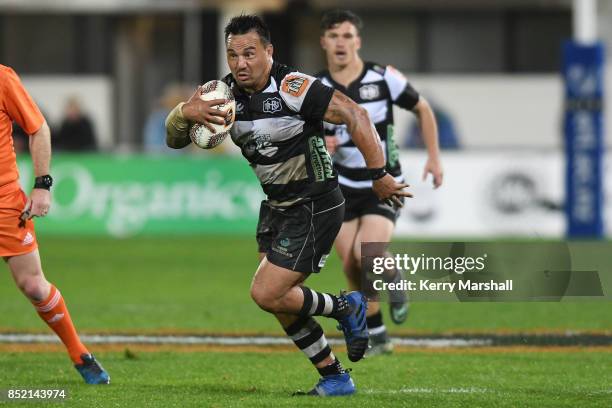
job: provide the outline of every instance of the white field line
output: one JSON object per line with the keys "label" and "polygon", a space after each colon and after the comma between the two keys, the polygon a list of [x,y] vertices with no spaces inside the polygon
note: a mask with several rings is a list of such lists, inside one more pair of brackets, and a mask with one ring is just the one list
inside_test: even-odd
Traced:
{"label": "white field line", "polygon": [[[267,336],[245,336],[241,337],[225,336],[180,336],[176,335],[168,336],[144,335],[81,335],[81,341],[90,344],[158,344],[240,346],[254,345],[263,346],[288,345],[294,344],[287,338]],[[394,344],[402,346],[428,347],[433,348],[488,346],[493,344],[493,340],[487,339],[467,339],[463,338],[451,339],[430,339],[422,338],[416,339],[392,337],[391,339]],[[59,339],[53,334],[18,334],[2,333],[0,337],[0,343],[58,343]],[[327,339],[331,345],[340,345],[345,343],[343,339]]]}
{"label": "white field line", "polygon": [[470,387],[466,388],[462,387],[457,388],[453,387],[453,388],[442,389],[424,388],[402,388],[398,390],[372,390],[374,389],[359,390],[359,394],[434,394],[432,393],[440,394],[438,393],[447,394],[467,394],[486,393],[491,391],[485,388],[480,388]]}

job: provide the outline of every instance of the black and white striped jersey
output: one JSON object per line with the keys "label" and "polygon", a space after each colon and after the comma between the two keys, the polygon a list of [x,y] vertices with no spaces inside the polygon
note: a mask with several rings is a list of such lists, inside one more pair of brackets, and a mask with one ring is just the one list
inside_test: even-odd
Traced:
{"label": "black and white striped jersey", "polygon": [[271,206],[284,207],[309,201],[337,187],[337,176],[326,148],[324,138],[323,119],[334,90],[324,85],[316,78],[299,72],[274,61],[266,87],[261,91],[251,94],[239,89],[231,73],[222,80],[231,87],[236,101],[236,113],[235,122],[230,132],[233,142],[240,148],[243,155],[249,162],[260,182]]}
{"label": "black and white striped jersey", "polygon": [[[371,62],[366,62],[360,76],[354,81],[347,88],[335,82],[328,71],[323,71],[317,75],[323,84],[339,90],[366,109],[381,139],[386,159],[386,171],[395,177],[397,181],[402,181],[401,169],[399,161],[398,148],[394,139],[393,104],[411,111],[419,101],[419,95],[400,72],[390,66],[385,67]],[[325,123],[326,134],[334,134],[338,139],[339,145],[333,157],[334,166],[338,173],[339,182],[344,186],[357,189],[372,188],[372,183],[366,170],[365,159],[352,140],[345,125],[336,125]]]}

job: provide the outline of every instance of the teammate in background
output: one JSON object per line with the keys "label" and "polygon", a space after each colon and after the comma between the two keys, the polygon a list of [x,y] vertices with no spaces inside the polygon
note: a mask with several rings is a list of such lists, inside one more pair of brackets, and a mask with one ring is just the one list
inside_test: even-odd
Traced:
{"label": "teammate in background", "polygon": [[[342,223],[344,211],[344,202],[330,158],[326,150],[323,132],[323,121],[346,124],[352,130],[355,143],[364,155],[375,193],[382,199],[393,200],[401,205],[400,198],[411,195],[403,190],[407,185],[396,181],[385,173],[382,147],[366,111],[342,94],[322,84],[315,78],[273,61],[273,49],[268,28],[258,16],[243,15],[233,18],[225,28],[226,56],[231,73],[222,80],[231,87],[236,100],[236,119],[231,131],[232,139],[250,163],[268,198],[261,203],[257,235],[261,262],[252,282],[251,297],[262,309],[275,315],[287,334],[318,369],[322,379],[308,394],[324,396],[353,394],[356,390],[351,377],[331,351],[321,327],[312,316],[324,316],[336,319],[343,330],[350,360],[357,361],[363,357],[368,343],[368,334],[365,319],[367,300],[360,292],[337,295],[317,292],[303,285],[310,273],[318,273],[323,266]],[[199,88],[188,102],[179,104],[167,118],[167,142],[170,147],[183,148],[191,142],[188,133],[190,123],[223,123],[224,113],[212,108],[225,100],[201,101]]]}
{"label": "teammate in background", "polygon": [[[368,111],[382,142],[386,160],[385,170],[399,183],[403,183],[397,146],[393,138],[393,104],[416,113],[418,117],[428,154],[428,158],[423,174],[424,180],[429,172],[433,175],[433,183],[436,188],[442,184],[443,173],[439,158],[438,137],[434,115],[427,101],[414,90],[403,75],[392,67],[362,61],[358,52],[362,43],[359,34],[362,25],[361,18],[349,11],[337,10],[325,14],[322,19],[320,44],[326,55],[328,69],[317,75],[322,83],[342,92]],[[364,290],[369,295],[375,295],[370,288],[362,287],[361,260],[361,242],[390,242],[400,208],[380,201],[372,188],[372,182],[363,156],[356,147],[354,131],[345,125],[326,124],[326,145],[333,158],[341,189],[346,201],[346,210],[343,223],[335,242],[351,290]],[[367,314],[367,322],[370,333],[370,354],[386,353],[392,351],[392,345],[389,341],[378,302],[370,302]],[[392,291],[389,293],[390,315],[396,324],[404,323],[408,312],[407,298],[404,292]],[[390,281],[403,279],[399,271],[387,271],[385,278]]]}
{"label": "teammate in background", "polygon": [[[47,281],[43,274],[32,217],[46,217],[50,207],[50,191],[52,180],[49,171],[51,152],[50,132],[47,123],[36,105],[23,86],[18,76],[11,68],[0,65],[0,240],[0,254],[7,264],[18,287],[33,304],[39,315],[63,342],[75,367],[88,384],[108,384],[110,380],[109,376],[79,339],[62,295],[56,287]],[[11,133],[13,120],[29,135],[29,145],[35,176],[35,183],[29,199],[21,189]]]}

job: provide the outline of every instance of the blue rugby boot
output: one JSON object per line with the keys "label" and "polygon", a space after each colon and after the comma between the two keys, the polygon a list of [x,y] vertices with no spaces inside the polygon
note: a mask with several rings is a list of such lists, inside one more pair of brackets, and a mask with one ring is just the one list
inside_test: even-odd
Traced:
{"label": "blue rugby boot", "polygon": [[339,318],[338,321],[340,324],[338,328],[343,331],[346,343],[349,361],[356,362],[362,359],[368,347],[368,343],[369,335],[366,322],[367,298],[360,292],[354,291],[346,294],[340,294],[349,303],[349,312],[344,316]]}
{"label": "blue rugby boot", "polygon": [[292,395],[296,396],[321,396],[325,397],[334,396],[346,396],[354,394],[356,390],[354,383],[347,370],[342,373],[340,374],[329,375],[321,377],[313,389],[306,393],[304,392],[297,392]]}
{"label": "blue rugby boot", "polygon": [[76,364],[75,367],[81,375],[87,384],[110,384],[110,377],[108,374],[95,358],[92,354],[82,354],[81,356],[82,364]]}

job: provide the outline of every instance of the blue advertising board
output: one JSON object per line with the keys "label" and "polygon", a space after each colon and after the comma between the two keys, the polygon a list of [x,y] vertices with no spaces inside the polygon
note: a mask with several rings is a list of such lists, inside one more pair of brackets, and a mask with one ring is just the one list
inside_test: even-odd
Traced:
{"label": "blue advertising board", "polygon": [[603,210],[604,206],[603,173],[603,110],[604,82],[603,78],[604,56],[604,48],[602,44],[584,45],[569,40],[564,45],[563,75],[565,87],[565,107],[564,128],[566,159],[566,199],[567,235],[571,238],[601,238],[604,233]]}

